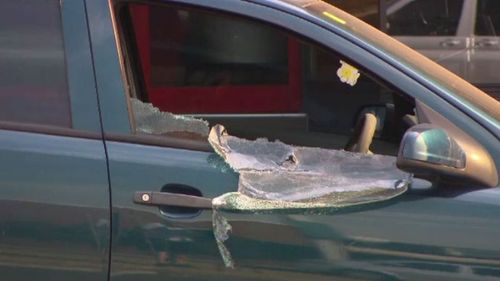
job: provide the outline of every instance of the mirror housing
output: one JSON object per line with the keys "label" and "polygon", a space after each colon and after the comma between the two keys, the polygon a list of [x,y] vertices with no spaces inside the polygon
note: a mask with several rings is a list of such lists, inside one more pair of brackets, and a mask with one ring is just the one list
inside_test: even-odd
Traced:
{"label": "mirror housing", "polygon": [[400,169],[413,174],[417,177],[437,182],[444,182],[457,185],[470,184],[478,185],[484,187],[496,187],[498,184],[498,175],[494,161],[486,150],[481,145],[471,138],[462,134],[456,134],[431,124],[419,124],[409,129],[403,136],[400,147],[397,160],[397,165]]}

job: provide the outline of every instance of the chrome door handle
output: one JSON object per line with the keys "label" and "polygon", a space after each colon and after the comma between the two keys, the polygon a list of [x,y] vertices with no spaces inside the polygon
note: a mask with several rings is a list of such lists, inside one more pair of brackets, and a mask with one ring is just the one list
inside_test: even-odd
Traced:
{"label": "chrome door handle", "polygon": [[176,193],[162,192],[143,191],[139,191],[134,194],[133,202],[135,203],[144,205],[163,206],[170,206],[187,207],[201,209],[212,209],[212,199],[203,197],[183,194]]}
{"label": "chrome door handle", "polygon": [[479,47],[495,47],[499,45],[499,41],[495,39],[485,39],[477,41],[475,45]]}
{"label": "chrome door handle", "polygon": [[458,46],[461,42],[460,40],[456,39],[448,39],[441,42],[440,41],[440,46],[443,47],[447,48],[452,47]]}

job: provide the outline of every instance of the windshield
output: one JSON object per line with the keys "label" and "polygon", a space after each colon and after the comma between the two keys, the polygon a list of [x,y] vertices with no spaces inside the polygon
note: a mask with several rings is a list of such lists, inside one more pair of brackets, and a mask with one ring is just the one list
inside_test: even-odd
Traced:
{"label": "windshield", "polygon": [[367,42],[381,50],[424,76],[428,79],[436,82],[450,91],[463,101],[472,104],[473,106],[494,118],[498,122],[500,119],[500,103],[472,85],[439,65],[431,60],[382,32],[351,15],[322,1],[304,0],[286,0],[291,4],[298,6],[310,13],[325,20]]}

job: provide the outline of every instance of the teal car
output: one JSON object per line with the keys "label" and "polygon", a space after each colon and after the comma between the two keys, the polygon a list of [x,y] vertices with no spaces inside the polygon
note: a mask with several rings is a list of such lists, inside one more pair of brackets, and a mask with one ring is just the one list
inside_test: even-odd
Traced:
{"label": "teal car", "polygon": [[[500,103],[424,57],[350,15],[319,0],[178,0],[148,1],[116,0],[28,1],[8,0],[0,2],[0,227],[0,275],[2,280],[91,280],[96,281],[153,280],[500,280],[500,184]],[[207,139],[222,125],[231,137],[252,144],[268,142],[323,152],[308,160],[314,162],[329,153],[345,154],[351,165],[321,174],[334,177],[347,173],[355,175],[345,182],[346,192],[355,180],[368,179],[377,166],[354,170],[358,161],[373,157],[389,159],[410,177],[397,197],[381,195],[378,199],[361,201],[357,192],[349,203],[327,208],[269,208],[264,211],[214,210],[214,198],[243,189],[243,174],[223,151]],[[282,167],[302,161],[293,157],[278,164]],[[258,151],[245,148],[244,154],[257,160]],[[290,186],[300,187],[300,183],[289,177]],[[259,155],[270,156],[277,151],[269,150]]]}

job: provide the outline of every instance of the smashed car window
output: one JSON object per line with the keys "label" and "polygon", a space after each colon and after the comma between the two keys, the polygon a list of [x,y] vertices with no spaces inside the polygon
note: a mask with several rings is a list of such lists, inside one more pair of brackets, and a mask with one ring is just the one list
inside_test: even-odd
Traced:
{"label": "smashed car window", "polygon": [[229,135],[223,126],[217,125],[210,130],[209,141],[214,150],[239,174],[238,192],[226,193],[212,200],[214,234],[222,259],[227,267],[233,267],[234,263],[229,250],[224,243],[229,237],[231,226],[221,212],[282,212],[293,211],[322,212],[350,206],[387,200],[405,192],[411,179],[411,175],[396,169],[396,158],[391,156],[364,154],[338,150],[293,146],[277,141],[272,142],[266,139],[248,140]]}
{"label": "smashed car window", "polygon": [[[269,24],[240,16],[175,5],[134,4],[123,6],[122,21],[131,23],[132,28],[123,33],[124,45],[129,51],[125,59],[129,58],[131,95],[165,112],[202,118],[211,126],[222,124],[235,136],[248,139],[266,138],[294,145],[346,150],[356,125],[369,113],[373,113],[376,125],[369,150],[376,154],[396,155],[402,134],[407,129],[401,119],[404,115],[413,113],[413,98],[399,98],[405,94],[386,83],[380,77],[368,71],[360,64],[296,34]],[[161,134],[189,137],[189,133],[170,132]]]}
{"label": "smashed car window", "polygon": [[[398,170],[395,165],[396,158],[387,155],[397,155],[400,138],[408,126],[403,120],[403,116],[414,114],[414,99],[384,82],[382,78],[368,71],[355,62],[286,31],[264,23],[237,16],[185,7],[132,4],[124,12],[130,16],[135,36],[124,37],[131,54],[137,53],[134,59],[141,67],[129,61],[130,66],[138,75],[129,81],[136,87],[131,95],[140,98],[131,100],[136,133],[180,137],[208,141],[215,152],[207,158],[216,160],[212,167],[220,173],[232,170],[238,174],[238,188],[212,199],[212,220],[214,236],[224,264],[232,268],[235,263],[225,242],[231,236],[231,223],[226,219],[227,213],[295,213],[322,214],[351,206],[388,200],[405,192],[411,179],[410,175]],[[153,29],[155,35],[149,40],[137,40],[150,33]],[[244,42],[249,30],[253,33],[251,44]],[[227,35],[243,40],[228,43]],[[216,32],[206,28],[212,25],[222,26]],[[244,25],[247,29],[231,27]],[[152,56],[146,55],[153,49]]]}
{"label": "smashed car window", "polygon": [[[234,201],[235,197],[224,197],[225,201],[219,198],[217,202],[217,208],[259,211],[280,208],[340,207],[381,200],[397,195],[404,191],[409,181],[409,175],[397,169],[395,162],[396,158],[391,156],[363,154],[339,150],[331,150],[318,148],[293,146],[277,141],[271,142],[266,139],[248,140],[229,135],[221,125],[216,125],[210,130],[209,141],[214,150],[240,175],[238,190],[243,201],[238,202]],[[280,201],[277,205],[271,204],[266,201]],[[245,205],[245,203],[256,204],[258,205]],[[255,200],[264,200],[260,202]]]}
{"label": "smashed car window", "polygon": [[164,135],[186,137],[205,139],[208,135],[209,129],[208,122],[203,120],[187,116],[177,115],[167,112],[161,111],[150,103],[145,103],[135,98],[131,98],[131,104],[134,117],[136,134],[145,134]]}
{"label": "smashed car window", "polygon": [[150,104],[131,98],[132,109],[135,119],[137,133],[164,135],[190,134],[207,139],[214,150],[239,176],[238,187],[236,191],[223,194],[212,200],[213,214],[212,222],[215,240],[224,263],[227,267],[235,267],[230,251],[224,243],[229,238],[231,227],[223,212],[245,212],[256,213],[279,212],[315,212],[322,213],[345,207],[388,200],[405,192],[411,180],[411,175],[396,169],[396,157],[313,147],[294,146],[278,141],[270,141],[264,138],[249,140],[229,135],[224,127],[218,124],[209,129],[207,121],[192,117],[176,115],[168,112],[163,112]]}

